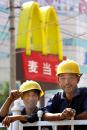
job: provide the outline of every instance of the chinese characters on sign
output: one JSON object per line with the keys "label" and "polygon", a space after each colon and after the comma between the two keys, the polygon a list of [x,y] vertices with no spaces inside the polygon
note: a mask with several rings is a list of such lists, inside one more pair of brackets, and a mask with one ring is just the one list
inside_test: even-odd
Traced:
{"label": "chinese characters on sign", "polygon": [[[38,67],[38,62],[31,60],[29,61],[28,62],[28,72],[31,73],[31,72],[35,73],[39,73],[37,69],[38,69],[39,65]],[[50,64],[46,62],[47,63],[43,63],[42,67],[43,71],[43,74],[46,75],[51,75],[51,69]]]}
{"label": "chinese characters on sign", "polygon": [[48,63],[43,63],[43,67],[42,65],[43,69],[43,74],[46,75],[50,75],[51,77],[51,65]]}
{"label": "chinese characters on sign", "polygon": [[21,53],[22,58],[23,66],[24,75],[25,79],[30,79],[40,81],[53,83],[57,83],[58,81],[57,82],[56,69],[56,64],[57,66],[59,62],[60,62],[58,58],[58,56],[54,55],[49,55],[45,56],[40,53],[36,52],[31,52],[33,53],[29,56],[25,56],[27,55],[25,53]]}
{"label": "chinese characters on sign", "polygon": [[38,67],[37,63],[38,64],[36,61],[31,60],[29,61],[28,62],[28,72],[31,72],[38,73],[37,69]]}

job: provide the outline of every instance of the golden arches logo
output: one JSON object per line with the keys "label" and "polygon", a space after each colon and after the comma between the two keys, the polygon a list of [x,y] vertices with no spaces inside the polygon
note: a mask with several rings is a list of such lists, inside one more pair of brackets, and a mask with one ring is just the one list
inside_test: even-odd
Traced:
{"label": "golden arches logo", "polygon": [[18,26],[17,44],[17,49],[22,48],[24,48],[26,51],[26,55],[29,55],[31,52],[31,50],[37,51],[41,51],[44,55],[51,54],[57,54],[60,60],[64,59],[63,58],[62,49],[62,43],[60,34],[60,30],[59,26],[58,17],[56,13],[56,10],[51,6],[49,6],[39,7],[39,4],[36,2],[27,2],[22,5],[22,8],[20,12],[20,16]]}

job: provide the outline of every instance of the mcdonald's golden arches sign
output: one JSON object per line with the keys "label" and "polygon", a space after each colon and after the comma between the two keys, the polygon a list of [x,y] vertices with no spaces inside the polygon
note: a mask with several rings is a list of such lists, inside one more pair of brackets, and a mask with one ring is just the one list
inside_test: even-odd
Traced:
{"label": "mcdonald's golden arches sign", "polygon": [[[56,82],[56,76],[55,72],[56,66],[60,61],[64,59],[62,52],[62,41],[60,35],[60,30],[59,26],[58,17],[56,13],[56,11],[52,6],[48,6],[40,7],[38,3],[36,2],[34,2],[30,1],[32,2],[27,2],[23,4],[20,12],[20,16],[18,26],[17,44],[16,45],[17,51],[22,49],[23,52],[17,53],[17,58],[18,60],[17,61],[21,59],[22,63],[21,63],[23,70],[22,70],[24,73],[24,79],[31,79],[49,82]],[[20,55],[20,59],[18,59],[18,55]],[[17,68],[19,67],[17,64]],[[16,62],[19,63],[21,62]]]}

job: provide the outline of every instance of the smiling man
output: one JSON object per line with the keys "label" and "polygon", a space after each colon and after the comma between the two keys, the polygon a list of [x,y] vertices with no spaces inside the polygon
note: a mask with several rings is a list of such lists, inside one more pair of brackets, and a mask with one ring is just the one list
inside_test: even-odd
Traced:
{"label": "smiling man", "polygon": [[[20,96],[23,101],[24,105],[24,106],[22,110],[20,115],[8,115],[7,113],[7,116],[5,116],[2,122],[2,123],[5,127],[9,127],[10,123],[14,122],[14,121],[18,120],[22,123],[29,123],[27,122],[31,123],[35,122],[39,120],[38,117],[37,112],[38,114],[38,111],[42,108],[38,108],[37,106],[38,100],[39,102],[41,95],[42,97],[44,93],[43,90],[42,90],[40,85],[36,81],[30,80],[26,80],[28,81],[23,82],[20,87],[19,90],[15,90],[11,91],[11,93],[8,101],[6,101],[1,110],[1,114],[4,115],[5,115],[4,112],[4,108],[6,111],[6,108],[9,108],[12,102],[19,98]],[[25,126],[24,125],[23,130],[38,130],[38,126]],[[52,127],[50,126],[45,126],[41,127],[41,130],[52,130]]]}
{"label": "smiling man", "polygon": [[[57,70],[58,81],[59,87],[64,91],[62,92],[58,92],[53,98],[50,102],[48,106],[47,105],[44,111],[43,119],[46,120],[51,121],[55,121],[67,119],[71,119],[73,117],[78,120],[83,119],[87,119],[87,88],[78,88],[77,84],[79,83],[80,78],[82,74],[80,72],[80,68],[78,64],[78,63],[72,60],[65,60],[58,65]],[[87,126],[75,126],[75,130],[87,130]],[[70,130],[70,126],[61,126],[60,125],[59,130]]]}
{"label": "smiling man", "polygon": [[[42,95],[43,97],[43,90],[42,90],[40,85],[36,82],[31,80],[30,81],[28,80],[24,82],[23,82],[20,87],[19,90],[15,90],[11,91],[10,97],[10,101],[11,100],[9,104],[8,103],[7,101],[4,105],[6,108],[7,106],[5,105],[9,105],[10,106],[12,102],[20,97],[21,97],[22,101],[23,99],[24,107],[21,112],[21,115],[8,115],[3,119],[2,124],[7,127],[9,127],[10,123],[15,122],[13,121],[19,120],[23,123],[27,123],[28,122],[32,123],[33,122],[38,121],[37,112],[39,108],[37,107],[37,103],[39,100]],[[33,126],[35,127],[23,127],[23,130],[27,129],[36,130],[39,128],[37,127]],[[4,111],[1,111],[1,115],[2,113]]]}

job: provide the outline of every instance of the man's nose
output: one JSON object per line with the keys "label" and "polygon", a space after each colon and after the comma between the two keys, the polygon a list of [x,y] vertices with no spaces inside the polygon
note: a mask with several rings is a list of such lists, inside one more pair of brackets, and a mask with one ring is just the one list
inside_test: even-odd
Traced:
{"label": "man's nose", "polygon": [[71,82],[69,78],[66,78],[65,82],[68,83],[70,83]]}
{"label": "man's nose", "polygon": [[30,100],[33,100],[33,96],[27,98]]}

